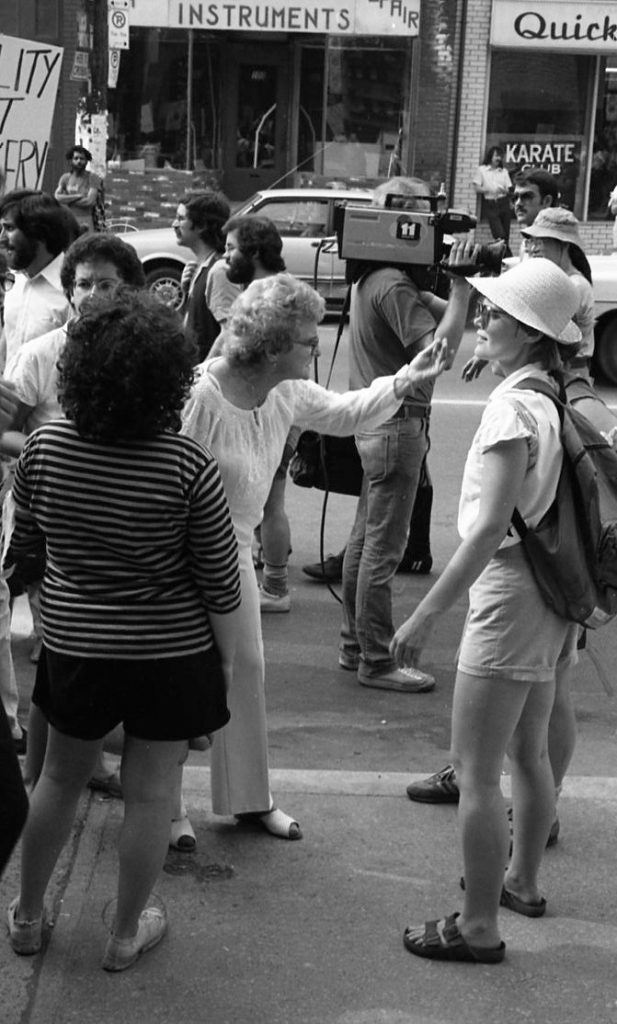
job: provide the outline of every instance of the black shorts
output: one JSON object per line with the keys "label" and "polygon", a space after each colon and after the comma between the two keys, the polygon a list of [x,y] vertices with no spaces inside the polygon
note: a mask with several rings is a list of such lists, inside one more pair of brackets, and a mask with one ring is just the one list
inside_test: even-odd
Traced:
{"label": "black shorts", "polygon": [[213,649],[191,655],[142,660],[87,658],[56,653],[43,647],[38,666],[32,700],[42,711],[50,724],[61,733],[84,740],[100,739],[122,722],[127,735],[146,740],[178,741],[210,733],[224,726],[229,719],[225,684],[218,651]]}

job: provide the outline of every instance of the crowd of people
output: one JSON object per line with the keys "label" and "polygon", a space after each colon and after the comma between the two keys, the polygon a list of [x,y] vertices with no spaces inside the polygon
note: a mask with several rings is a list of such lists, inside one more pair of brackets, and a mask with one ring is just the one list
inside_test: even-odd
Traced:
{"label": "crowd of people", "polygon": [[[576,729],[568,682],[580,632],[544,605],[510,519],[515,506],[534,525],[554,499],[561,462],[558,415],[550,398],[516,386],[531,374],[546,380],[565,367],[588,381],[594,335],[590,275],[575,217],[558,205],[558,184],[544,171],[531,172],[514,182],[514,209],[525,242],[521,260],[498,276],[477,276],[478,247],[467,238],[454,240],[448,258],[449,297],[439,298],[405,265],[373,264],[358,268],[351,287],[348,392],[334,393],[311,380],[325,305],[317,292],[285,271],[280,234],[265,218],[233,217],[225,196],[211,192],[186,196],[178,205],[173,230],[196,257],[184,274],[182,308],[175,312],[146,293],[142,266],[130,245],[90,223],[99,184],[85,177],[89,154],[75,147],[55,197],[24,189],[0,197],[0,276],[4,301],[4,369],[0,384],[0,449],[4,468],[0,589],[0,872],[22,833],[20,890],[7,909],[10,943],[21,956],[40,952],[46,927],[45,893],[86,784],[123,799],[116,910],[101,966],[122,972],[160,941],[168,927],[166,909],[150,898],[169,847],[190,853],[197,843],[182,791],[182,769],[191,748],[211,748],[212,813],[257,823],[276,838],[300,840],[301,822],[278,807],[270,786],[261,614],[290,609],[287,575],[292,530],[284,507],[288,462],[302,428],[355,438],[363,472],[362,489],[341,564],[343,609],[338,661],[363,686],[416,694],[433,690],[436,680],[417,665],[435,622],[468,590],[470,607],[459,652],[452,718],[452,763],[407,790],[413,800],[458,802],[465,889],[463,911],[404,931],[405,947],[422,958],[495,963],[505,956],[496,913],[500,905],[527,916],[541,916],[547,907],[536,880],[544,846],[557,840],[556,798],[573,751]],[[419,482],[425,471],[434,380],[454,362],[475,288],[477,346],[462,375],[470,381],[487,367],[501,379],[487,405],[465,465],[459,512],[460,548],[407,621],[394,629],[391,585],[407,548]],[[19,697],[10,651],[11,599],[26,588],[33,613],[37,670],[26,731],[18,718]],[[375,189],[373,203],[382,206],[396,192],[410,209],[424,209],[429,190],[422,180],[398,177]],[[510,831],[499,783],[506,752],[512,763],[513,791]],[[487,156],[485,183],[499,180],[499,152]],[[259,530],[264,576],[259,584],[253,550]],[[105,752],[114,743],[122,749],[119,777]]]}

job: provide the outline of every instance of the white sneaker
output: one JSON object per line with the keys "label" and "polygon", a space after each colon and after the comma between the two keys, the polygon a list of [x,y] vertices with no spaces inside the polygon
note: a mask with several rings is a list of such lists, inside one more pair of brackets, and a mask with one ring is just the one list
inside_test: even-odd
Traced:
{"label": "white sneaker", "polygon": [[434,677],[415,668],[395,668],[379,676],[358,675],[358,680],[361,685],[374,688],[412,693],[422,693],[431,691],[436,686]]}
{"label": "white sneaker", "polygon": [[289,593],[279,596],[271,594],[263,589],[260,584],[259,592],[260,609],[262,613],[285,613],[290,611],[290,597]]}
{"label": "white sneaker", "polygon": [[102,964],[103,970],[116,972],[125,970],[135,962],[141,954],[149,950],[159,943],[167,929],[167,916],[163,907],[149,906],[140,915],[137,934],[133,938],[119,939],[112,934],[108,941]]}
{"label": "white sneaker", "polygon": [[15,953],[24,956],[33,955],[39,952],[42,946],[42,934],[45,921],[45,911],[37,919],[29,921],[17,921],[15,917],[19,903],[19,896],[11,902],[8,909],[7,922],[11,945]]}

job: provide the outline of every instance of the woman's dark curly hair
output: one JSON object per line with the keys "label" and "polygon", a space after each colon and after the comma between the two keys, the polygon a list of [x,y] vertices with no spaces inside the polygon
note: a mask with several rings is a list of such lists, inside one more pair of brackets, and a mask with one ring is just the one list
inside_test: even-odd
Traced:
{"label": "woman's dark curly hair", "polygon": [[85,303],[80,316],[68,323],[67,340],[58,362],[60,402],[68,419],[73,420],[81,437],[104,442],[152,438],[166,430],[179,431],[182,411],[192,383],[196,348],[185,336],[178,315],[149,294],[121,288],[111,301],[89,300]]}

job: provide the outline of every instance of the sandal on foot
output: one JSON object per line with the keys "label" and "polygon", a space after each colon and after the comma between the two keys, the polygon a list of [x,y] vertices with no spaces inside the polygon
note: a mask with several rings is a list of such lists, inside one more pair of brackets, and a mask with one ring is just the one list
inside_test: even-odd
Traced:
{"label": "sandal on foot", "polygon": [[481,963],[498,963],[504,960],[506,944],[502,941],[498,947],[480,947],[469,945],[460,932],[457,924],[458,912],[444,919],[440,929],[441,921],[427,921],[423,932],[410,926],[404,932],[403,941],[406,949],[415,955],[425,958],[446,961]]}
{"label": "sandal on foot", "polygon": [[532,903],[526,902],[509,890],[503,885],[500,897],[500,906],[504,907],[514,912],[530,918],[537,918],[541,917],[545,914],[547,907],[547,900],[543,897]]}
{"label": "sandal on foot", "polygon": [[172,819],[170,833],[169,846],[183,853],[193,852],[196,847],[196,837],[188,816],[185,814],[178,818]]}
{"label": "sandal on foot", "polygon": [[241,821],[249,821],[259,823],[272,835],[288,840],[298,840],[302,838],[302,832],[299,823],[276,807],[272,807],[269,811],[263,812],[247,812],[236,815],[236,818]]}
{"label": "sandal on foot", "polygon": [[[521,915],[532,918],[539,918],[545,914],[547,907],[547,901],[543,896],[537,901],[532,903],[526,902],[504,886],[501,891],[499,903],[503,907]],[[461,875],[460,882],[460,888],[465,891],[465,879]]]}

